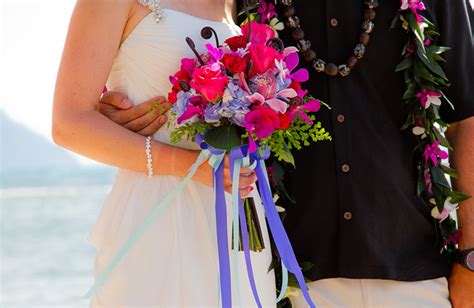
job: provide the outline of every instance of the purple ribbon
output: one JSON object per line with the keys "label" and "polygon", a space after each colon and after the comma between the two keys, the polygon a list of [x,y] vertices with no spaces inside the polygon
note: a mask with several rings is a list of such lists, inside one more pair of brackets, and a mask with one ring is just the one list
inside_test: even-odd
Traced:
{"label": "purple ribbon", "polygon": [[307,304],[311,307],[316,307],[311,298],[307,289],[301,269],[298,263],[290,242],[282,223],[273,200],[271,190],[269,185],[268,178],[264,161],[258,158],[257,163],[256,173],[258,180],[258,184],[261,196],[264,206],[268,224],[279,254],[288,271],[294,274],[297,280]]}
{"label": "purple ribbon", "polygon": [[224,179],[223,173],[224,165],[222,161],[218,168],[214,170],[213,174],[214,180],[214,186],[216,205],[215,209],[216,213],[217,243],[218,244],[219,268],[221,289],[222,303],[223,307],[232,307],[231,282],[229,251],[229,245],[228,241],[226,203],[223,179]]}

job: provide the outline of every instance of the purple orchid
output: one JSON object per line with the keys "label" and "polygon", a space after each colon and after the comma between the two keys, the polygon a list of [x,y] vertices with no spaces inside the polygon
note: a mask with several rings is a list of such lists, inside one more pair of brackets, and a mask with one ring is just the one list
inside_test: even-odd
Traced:
{"label": "purple orchid", "polygon": [[425,161],[425,165],[426,167],[428,163],[430,159],[435,167],[438,165],[438,158],[443,159],[444,159],[448,158],[448,154],[446,151],[439,149],[440,141],[436,141],[431,145],[427,144],[424,151],[423,156]]}

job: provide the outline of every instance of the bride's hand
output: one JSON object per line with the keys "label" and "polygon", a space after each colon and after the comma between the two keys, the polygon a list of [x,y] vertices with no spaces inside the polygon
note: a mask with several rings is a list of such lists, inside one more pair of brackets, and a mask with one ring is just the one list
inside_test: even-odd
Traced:
{"label": "bride's hand", "polygon": [[[240,192],[242,197],[247,197],[254,189],[253,184],[256,184],[257,178],[255,172],[251,170],[242,168],[240,172],[240,179],[239,184]],[[204,163],[197,172],[196,176],[196,180],[204,184],[212,187],[213,184],[212,170],[208,163]],[[230,193],[232,192],[232,177],[230,169],[229,159],[227,155],[224,161],[224,186],[226,191]]]}
{"label": "bride's hand", "polygon": [[102,96],[101,100],[97,106],[97,111],[116,123],[132,131],[144,136],[154,135],[166,122],[167,120],[165,113],[169,110],[170,106],[163,97],[156,97],[140,104],[134,106],[130,100],[123,93],[109,91]]}

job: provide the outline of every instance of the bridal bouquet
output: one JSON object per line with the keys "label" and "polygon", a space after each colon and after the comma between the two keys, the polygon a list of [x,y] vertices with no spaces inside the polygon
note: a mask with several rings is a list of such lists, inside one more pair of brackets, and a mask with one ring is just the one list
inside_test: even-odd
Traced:
{"label": "bridal bouquet", "polygon": [[245,253],[251,284],[255,295],[257,294],[251,271],[249,250],[258,251],[263,248],[263,242],[259,234],[259,228],[250,199],[241,200],[238,187],[240,168],[244,167],[255,170],[268,224],[278,251],[282,258],[284,271],[288,270],[296,276],[309,303],[311,303],[301,272],[274,204],[264,161],[271,155],[276,158],[294,164],[294,159],[290,151],[320,140],[329,140],[330,136],[315,120],[314,113],[321,109],[321,102],[309,95],[300,85],[309,78],[307,69],[297,69],[299,60],[298,49],[294,47],[285,48],[281,40],[277,38],[273,29],[266,25],[251,21],[242,26],[242,35],[229,38],[221,46],[214,30],[209,27],[202,28],[201,35],[207,39],[215,35],[216,45],[206,44],[206,53],[199,53],[190,37],[186,40],[196,57],[182,59],[180,70],[170,77],[172,89],[168,96],[175,118],[171,125],[176,126],[171,135],[171,142],[176,143],[185,138],[192,138],[202,147],[201,157],[209,160],[214,172],[216,200],[216,212],[222,299],[224,304],[229,303],[230,289],[229,257],[226,253],[227,249],[226,210],[222,180],[223,176],[223,158],[229,154],[233,185],[233,247],[236,254],[238,245]]}

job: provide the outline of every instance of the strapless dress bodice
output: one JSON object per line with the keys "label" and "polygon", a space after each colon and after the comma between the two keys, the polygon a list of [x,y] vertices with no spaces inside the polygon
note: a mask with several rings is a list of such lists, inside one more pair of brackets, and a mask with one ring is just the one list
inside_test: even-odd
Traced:
{"label": "strapless dress bodice", "polygon": [[[121,45],[116,56],[107,84],[108,89],[126,94],[133,103],[138,104],[157,96],[162,96],[166,97],[171,88],[169,77],[179,70],[181,58],[194,58],[193,52],[186,43],[185,38],[189,37],[193,39],[199,52],[205,52],[205,44],[210,43],[215,44],[214,36],[211,40],[204,40],[200,35],[202,27],[209,26],[216,31],[221,42],[230,37],[240,33],[239,27],[234,24],[203,19],[170,9],[163,9],[164,18],[157,23],[152,12],[143,18]],[[170,144],[170,134],[174,127],[170,122],[170,125],[164,125],[154,136],[155,140]],[[191,149],[198,149],[198,145],[189,140],[184,140],[175,146]]]}

